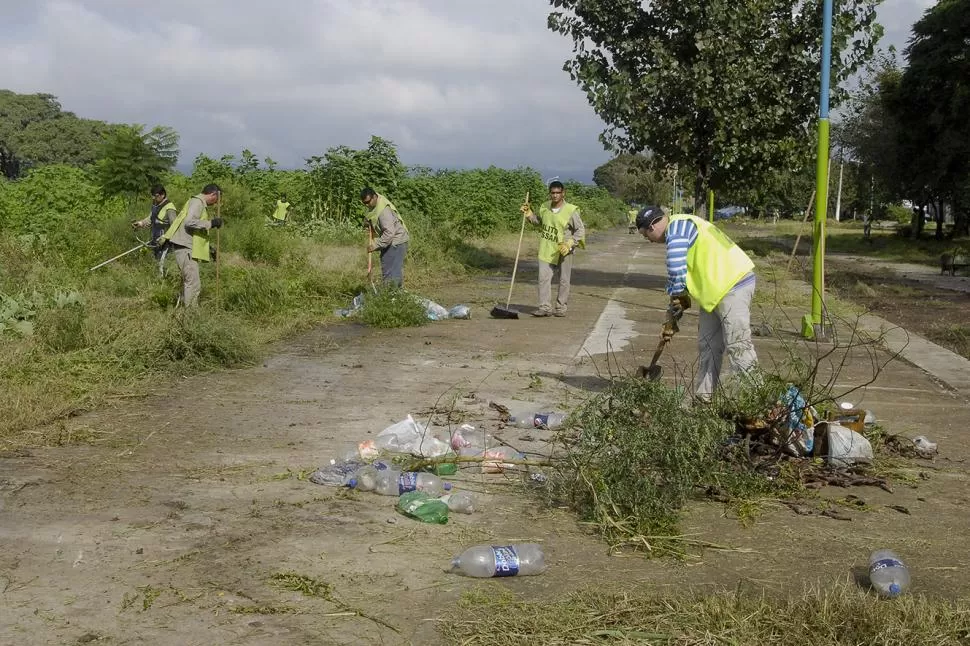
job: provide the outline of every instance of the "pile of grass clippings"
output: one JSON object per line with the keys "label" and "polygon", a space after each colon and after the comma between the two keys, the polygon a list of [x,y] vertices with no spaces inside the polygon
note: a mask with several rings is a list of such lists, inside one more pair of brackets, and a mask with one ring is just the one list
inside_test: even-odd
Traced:
{"label": "pile of grass clippings", "polygon": [[416,327],[427,324],[429,320],[425,308],[416,297],[400,288],[392,286],[384,286],[375,293],[367,293],[364,298],[364,304],[359,314],[360,320],[372,327],[389,328]]}
{"label": "pile of grass clippings", "polygon": [[889,603],[847,584],[819,591],[809,591],[799,596],[768,597],[758,593],[676,594],[591,588],[555,601],[541,600],[519,601],[510,593],[490,589],[465,594],[459,602],[459,612],[451,611],[437,626],[447,643],[477,646],[596,644],[648,644],[654,646],[718,646],[726,644],[773,646],[855,646],[859,645],[904,646],[914,645],[955,646],[970,644],[970,605],[965,601],[950,602],[917,596],[903,596]]}

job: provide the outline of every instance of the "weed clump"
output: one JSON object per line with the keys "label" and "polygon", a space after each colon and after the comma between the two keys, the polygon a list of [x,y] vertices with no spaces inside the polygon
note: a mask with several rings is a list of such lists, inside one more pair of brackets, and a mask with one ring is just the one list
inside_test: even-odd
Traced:
{"label": "weed clump", "polygon": [[157,350],[160,360],[185,363],[195,369],[209,369],[215,367],[234,367],[254,364],[257,358],[256,345],[244,324],[222,313],[201,309],[179,310],[174,320],[161,337]]}
{"label": "weed clump", "polygon": [[391,328],[414,327],[424,325],[428,322],[427,314],[424,307],[416,297],[400,288],[392,286],[385,286],[375,294],[367,294],[360,312],[360,319],[365,323],[371,326],[381,328]]}
{"label": "weed clump", "polygon": [[[654,553],[665,553],[675,548],[664,537],[675,538],[680,511],[696,488],[711,483],[718,465],[723,441],[734,429],[709,407],[683,408],[681,393],[660,383],[630,377],[615,380],[605,392],[590,400],[573,415],[571,426],[557,438],[565,450],[557,463],[548,489],[558,502],[564,502],[598,530],[613,546],[628,545],[645,548]],[[578,437],[570,434],[573,426],[579,429]]]}

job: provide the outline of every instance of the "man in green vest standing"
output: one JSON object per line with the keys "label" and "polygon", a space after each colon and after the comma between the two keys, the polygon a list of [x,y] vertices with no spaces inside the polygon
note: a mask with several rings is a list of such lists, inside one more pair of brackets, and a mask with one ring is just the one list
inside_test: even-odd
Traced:
{"label": "man in green vest standing", "polygon": [[[527,203],[520,207],[524,217],[533,224],[541,227],[538,254],[539,275],[538,282],[539,307],[532,316],[545,317],[552,315],[562,317],[566,315],[574,250],[578,246],[585,247],[585,227],[581,219],[579,207],[565,201],[565,189],[563,183],[557,180],[549,183],[549,192],[550,200],[540,205],[538,217],[534,214]],[[555,310],[551,305],[551,284],[556,268],[559,272],[559,283]]]}
{"label": "man in green vest standing", "polygon": [[699,361],[695,383],[695,395],[700,401],[709,402],[718,386],[724,353],[727,352],[732,371],[740,377],[756,366],[757,358],[751,338],[750,321],[750,304],[755,291],[754,264],[746,254],[717,227],[703,219],[687,214],[668,216],[658,207],[646,207],[638,214],[636,224],[638,231],[651,242],[666,244],[667,293],[670,299],[662,335],[668,342],[678,330],[677,323],[693,300],[700,306],[698,334]]}
{"label": "man in green vest standing", "polygon": [[209,240],[209,230],[221,228],[223,222],[221,218],[210,219],[206,208],[216,203],[221,198],[221,189],[215,184],[207,184],[201,193],[189,199],[179,214],[162,237],[162,241],[168,241],[172,248],[182,277],[182,304],[187,307],[195,307],[198,303],[201,286],[198,262],[208,262],[212,261]]}
{"label": "man in green vest standing", "polygon": [[371,187],[361,190],[360,199],[366,209],[367,224],[373,235],[373,240],[368,247],[368,254],[379,250],[383,282],[403,287],[404,264],[409,242],[409,232],[396,207],[385,197],[375,192]]}

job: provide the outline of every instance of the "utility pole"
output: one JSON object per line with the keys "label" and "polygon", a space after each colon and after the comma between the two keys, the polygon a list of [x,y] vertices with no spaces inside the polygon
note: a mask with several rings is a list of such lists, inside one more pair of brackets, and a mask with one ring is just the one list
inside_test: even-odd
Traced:
{"label": "utility pole", "polygon": [[823,31],[821,73],[816,174],[816,196],[813,243],[813,268],[812,307],[811,314],[803,317],[802,324],[802,335],[807,338],[824,339],[829,338],[830,326],[823,321],[824,307],[824,254],[825,226],[828,192],[829,134],[829,104],[832,34],[833,0],[823,0]]}
{"label": "utility pole", "polygon": [[841,195],[842,191],[843,180],[844,146],[840,150],[839,176],[837,193],[837,197],[835,209],[835,218],[836,222],[840,222]]}

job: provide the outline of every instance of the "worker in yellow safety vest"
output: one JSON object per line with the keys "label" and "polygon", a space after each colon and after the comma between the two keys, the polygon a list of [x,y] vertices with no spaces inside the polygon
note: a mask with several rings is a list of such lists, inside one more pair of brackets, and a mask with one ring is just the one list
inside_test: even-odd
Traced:
{"label": "worker in yellow safety vest", "polygon": [[699,356],[694,395],[701,401],[709,402],[718,386],[723,357],[727,353],[732,371],[739,376],[747,375],[757,364],[757,357],[752,341],[750,325],[750,304],[755,291],[754,263],[723,231],[704,219],[686,214],[668,216],[658,207],[645,207],[637,216],[636,225],[639,232],[652,243],[666,243],[667,293],[670,299],[662,335],[668,342],[678,330],[678,321],[694,300],[699,306],[698,344]]}
{"label": "worker in yellow safety vest", "polygon": [[201,193],[189,199],[181,211],[163,235],[162,240],[167,241],[172,248],[182,277],[182,304],[186,307],[193,307],[197,305],[201,287],[198,262],[209,262],[213,259],[209,241],[209,230],[221,228],[224,220],[218,217],[210,219],[206,208],[218,202],[221,196],[221,190],[217,184],[207,184]]}
{"label": "worker in yellow safety vest", "polygon": [[271,217],[272,219],[272,223],[278,225],[285,223],[288,210],[290,206],[286,194],[282,194],[276,203],[276,207]]}
{"label": "worker in yellow safety vest", "polygon": [[168,199],[165,187],[161,185],[154,185],[151,189],[152,208],[150,214],[143,219],[132,222],[132,227],[138,229],[150,227],[151,239],[149,245],[153,250],[156,260],[163,261],[167,250],[165,245],[159,244],[159,240],[177,216],[177,207]]}
{"label": "worker in yellow safety vest", "polygon": [[[574,253],[576,246],[585,247],[585,227],[578,207],[565,201],[565,189],[562,182],[555,180],[549,184],[549,200],[540,206],[538,216],[533,213],[529,204],[523,204],[520,210],[525,218],[534,225],[541,227],[538,254],[539,275],[538,280],[538,293],[539,307],[531,314],[538,317],[556,316],[565,317],[567,309]],[[559,273],[559,282],[555,309],[551,304],[551,285],[556,269]]]}
{"label": "worker in yellow safety vest", "polygon": [[[628,233],[633,234],[637,232],[636,224],[636,218],[638,214],[639,210],[636,208],[632,208],[627,211],[628,221]],[[631,208],[636,206],[631,204]]]}
{"label": "worker in yellow safety vest", "polygon": [[368,246],[368,253],[379,252],[383,282],[395,285],[399,287],[403,286],[404,264],[410,239],[408,229],[397,209],[386,197],[377,193],[373,188],[367,187],[360,192],[360,199],[365,208],[366,224],[370,229],[372,239]]}

